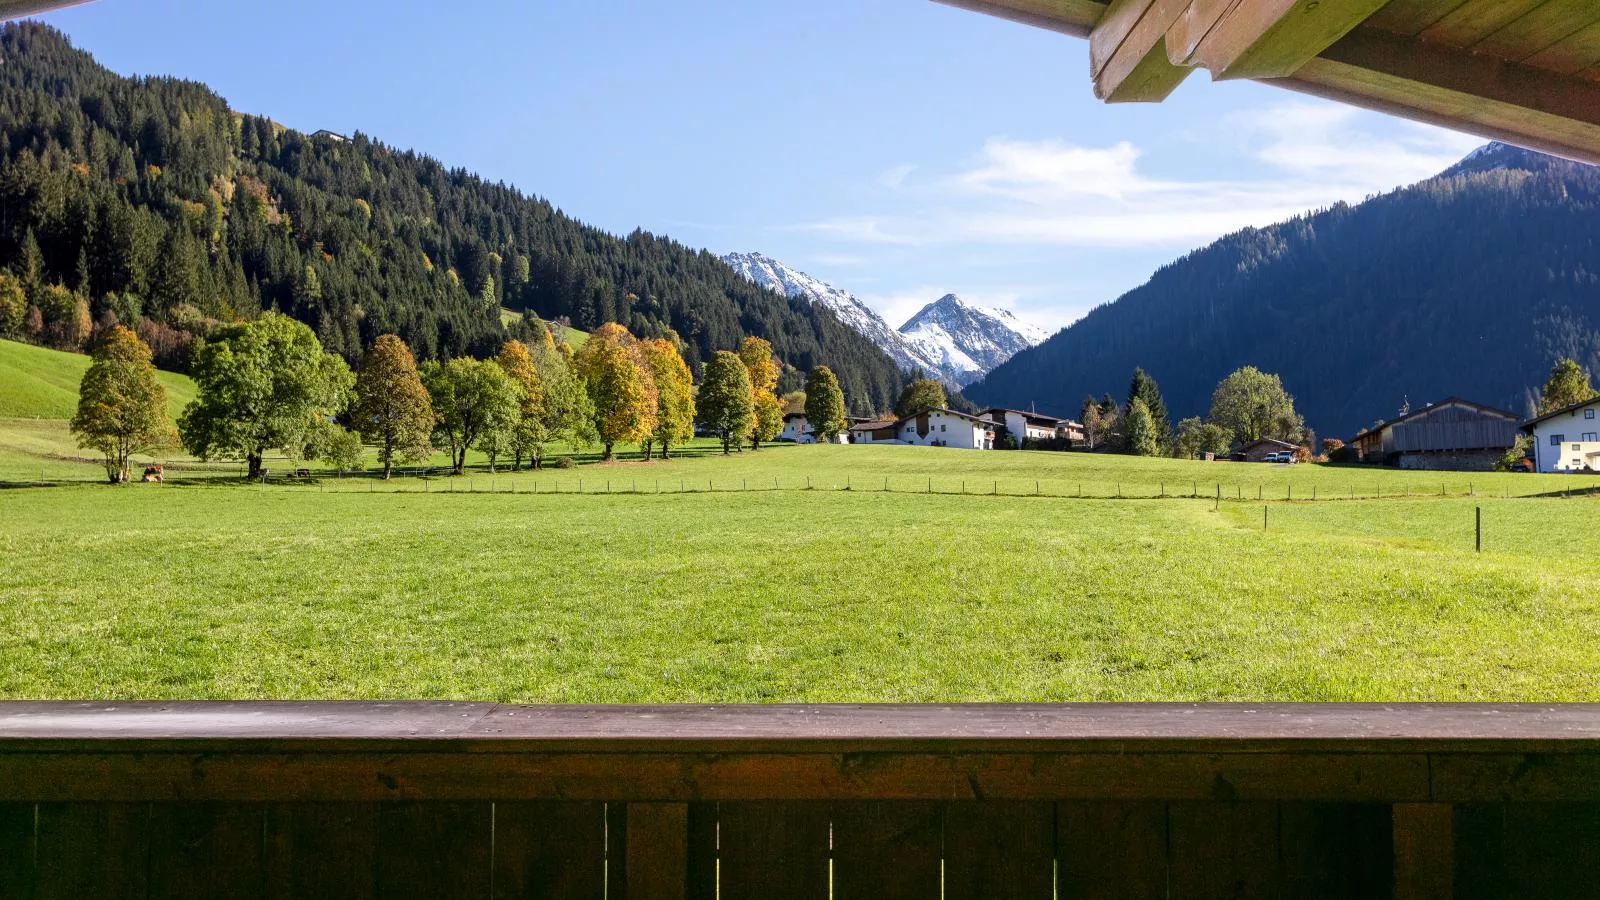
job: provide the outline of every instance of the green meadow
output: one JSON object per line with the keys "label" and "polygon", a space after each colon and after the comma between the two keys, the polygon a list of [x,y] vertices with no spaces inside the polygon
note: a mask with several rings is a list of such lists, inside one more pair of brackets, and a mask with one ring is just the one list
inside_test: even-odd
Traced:
{"label": "green meadow", "polygon": [[[595,450],[572,454],[573,467],[492,474],[480,457],[466,476],[378,480],[368,472],[282,478],[294,464],[274,459],[265,483],[241,484],[235,463],[199,463],[166,449],[169,483],[110,486],[65,428],[83,359],[0,342],[0,638],[0,698],[437,698],[540,702],[1107,701],[1111,700],[1600,701],[1600,575],[1591,537],[1600,532],[1600,479],[1566,476],[1434,474],[1360,468],[1209,463],[1082,454],[975,452],[892,446],[775,446],[724,457],[713,441],[696,441],[670,461],[598,463]],[[191,396],[187,380],[165,375],[175,405]]]}

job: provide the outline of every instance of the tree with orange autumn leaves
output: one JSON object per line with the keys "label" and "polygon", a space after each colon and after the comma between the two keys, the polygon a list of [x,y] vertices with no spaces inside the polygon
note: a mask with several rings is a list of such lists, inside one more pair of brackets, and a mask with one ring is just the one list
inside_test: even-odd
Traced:
{"label": "tree with orange autumn leaves", "polygon": [[639,341],[622,326],[615,323],[606,323],[595,330],[574,358],[575,369],[586,384],[592,406],[595,430],[604,449],[604,461],[613,461],[615,444],[642,442],[656,430],[658,418],[658,391]]}

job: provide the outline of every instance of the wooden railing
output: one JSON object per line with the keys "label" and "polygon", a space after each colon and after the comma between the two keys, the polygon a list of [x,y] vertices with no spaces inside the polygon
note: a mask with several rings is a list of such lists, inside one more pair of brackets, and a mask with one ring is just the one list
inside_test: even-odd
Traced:
{"label": "wooden railing", "polygon": [[793,898],[1049,899],[1054,898],[1600,898],[1600,706],[1175,705],[800,707],[526,707],[439,703],[0,703],[0,900],[97,897],[342,898]]}

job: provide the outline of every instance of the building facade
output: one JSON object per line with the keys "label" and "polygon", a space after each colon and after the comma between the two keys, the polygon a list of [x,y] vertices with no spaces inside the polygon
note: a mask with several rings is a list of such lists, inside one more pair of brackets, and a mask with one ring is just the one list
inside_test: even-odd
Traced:
{"label": "building facade", "polygon": [[1536,471],[1546,473],[1600,472],[1600,397],[1592,400],[1536,418],[1524,423],[1522,430],[1534,437],[1533,456]]}
{"label": "building facade", "polygon": [[1383,423],[1356,436],[1352,443],[1363,462],[1424,470],[1490,471],[1515,443],[1521,419],[1515,413],[1453,397]]}

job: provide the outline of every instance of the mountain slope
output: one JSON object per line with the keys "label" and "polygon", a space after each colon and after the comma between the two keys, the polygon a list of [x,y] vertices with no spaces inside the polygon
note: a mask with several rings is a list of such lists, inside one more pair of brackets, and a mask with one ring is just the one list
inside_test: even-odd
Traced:
{"label": "mountain slope", "polygon": [[[77,412],[79,386],[92,361],[87,356],[48,349],[0,339],[0,419],[16,418],[62,420],[71,419]],[[166,391],[168,416],[176,418],[196,395],[196,388],[190,377],[160,370],[156,375]]]}
{"label": "mountain slope", "polygon": [[0,27],[0,266],[62,284],[90,299],[94,315],[145,320],[190,335],[273,307],[313,325],[326,347],[353,360],[379,333],[397,332],[424,358],[491,353],[507,334],[499,308],[568,318],[581,330],[614,320],[645,336],[676,332],[695,361],[753,334],[768,338],[782,362],[800,372],[820,363],[833,367],[854,410],[886,409],[903,385],[903,375],[888,356],[826,310],[752,285],[713,255],[640,230],[623,238],[583,225],[540,199],[357,134],[350,139],[303,135],[260,117],[237,114],[204,85],[167,78],[126,78],[108,71],[50,27],[25,22]]}
{"label": "mountain slope", "polygon": [[1239,365],[1254,365],[1280,374],[1310,424],[1324,435],[1349,435],[1380,418],[1391,417],[1407,397],[1414,404],[1456,395],[1522,412],[1556,356],[1571,356],[1600,372],[1600,169],[1493,144],[1437,177],[1354,206],[1342,205],[1273,226],[1232,234],[1161,269],[1144,285],[1094,311],[1041,346],[1019,354],[966,391],[976,401],[1076,414],[1086,394],[1125,394],[1132,369],[1140,365],[1157,378],[1174,417],[1205,414],[1214,384]]}
{"label": "mountain slope", "polygon": [[925,307],[900,328],[900,333],[925,355],[938,361],[945,369],[956,373],[954,377],[960,387],[971,383],[1010,359],[1017,353],[1036,345],[1049,337],[1044,330],[1021,322],[1010,311],[972,305],[953,294],[948,294]]}
{"label": "mountain slope", "polygon": [[842,322],[859,332],[887,353],[902,369],[927,373],[958,389],[983,375],[1021,349],[1034,345],[1048,337],[1042,329],[1021,322],[1010,311],[973,306],[950,294],[928,305],[898,330],[852,294],[760,253],[733,253],[722,257],[735,271],[756,284],[828,308]]}

